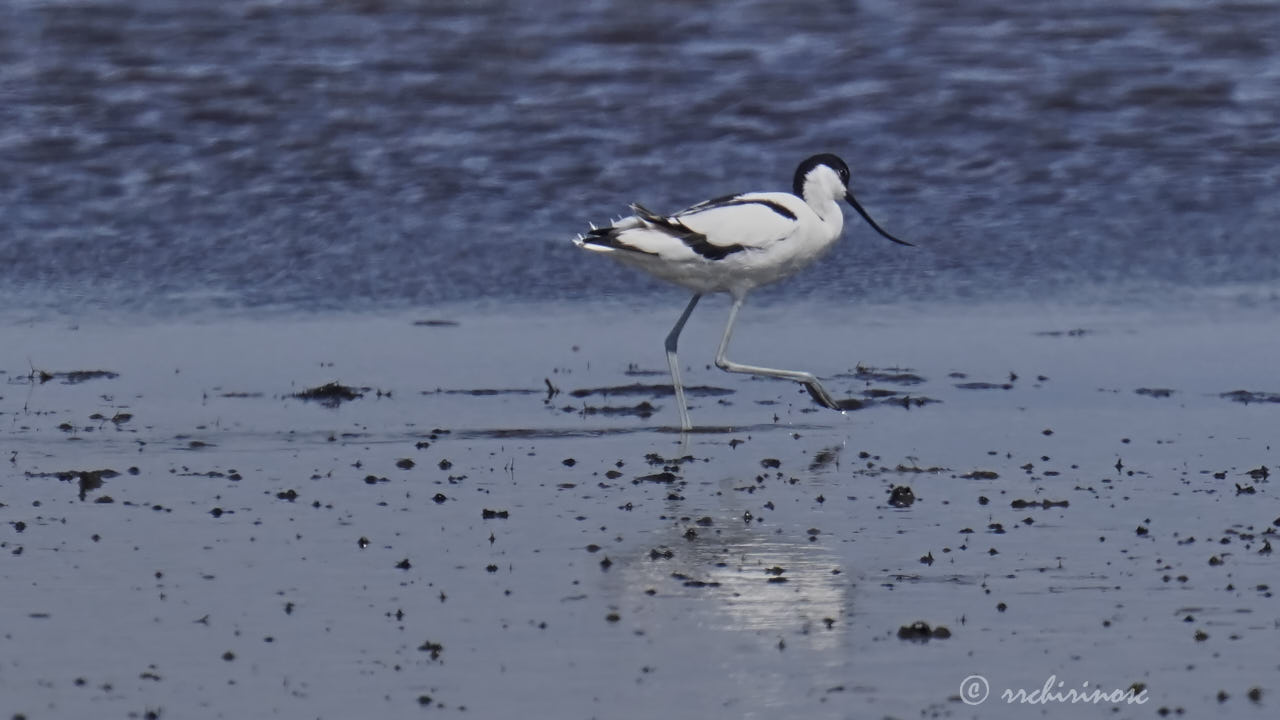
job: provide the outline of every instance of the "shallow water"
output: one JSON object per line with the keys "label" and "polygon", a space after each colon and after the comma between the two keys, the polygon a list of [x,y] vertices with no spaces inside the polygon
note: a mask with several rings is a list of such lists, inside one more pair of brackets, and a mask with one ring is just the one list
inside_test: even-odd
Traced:
{"label": "shallow water", "polygon": [[16,2],[0,10],[0,288],[5,304],[75,315],[119,309],[157,315],[220,308],[344,309],[402,307],[447,301],[494,302],[634,296],[657,288],[652,281],[602,261],[583,260],[566,241],[589,221],[607,221],[634,200],[667,211],[732,191],[787,188],[796,162],[815,151],[834,151],[851,161],[861,202],[890,230],[922,245],[916,252],[888,245],[860,226],[821,267],[763,296],[885,302],[1044,298],[1149,304],[1185,290],[1237,284],[1246,300],[1273,291],[1279,267],[1273,241],[1280,211],[1280,14],[1270,3],[1200,2],[737,3],[719,8],[683,2],[543,4],[496,2],[105,2]]}
{"label": "shallow water", "polygon": [[[613,312],[608,320],[529,307],[500,314],[366,316],[61,327],[37,323],[6,330],[0,412],[5,437],[0,536],[5,711],[32,718],[156,712],[161,716],[419,717],[425,709],[462,716],[635,717],[665,715],[851,717],[1075,717],[1081,707],[1009,705],[998,699],[1004,689],[1033,691],[1053,676],[1067,688],[1146,689],[1146,704],[1103,703],[1117,717],[1149,717],[1160,709],[1200,717],[1268,717],[1275,702],[1276,603],[1271,545],[1280,513],[1271,497],[1279,403],[1237,403],[1226,392],[1278,393],[1269,312],[1148,316],[1127,311],[873,308],[875,319],[851,320],[825,309],[768,308],[744,318],[735,351],[743,359],[778,362],[807,347],[805,362],[843,395],[875,390],[937,401],[838,413],[816,408],[794,384],[727,375],[708,367],[718,316],[710,311],[689,321],[685,379],[728,392],[692,398],[697,431],[682,445],[669,395],[575,395],[573,391],[659,381],[663,359],[650,318]],[[292,396],[334,380],[364,392],[332,408]],[[961,702],[961,682],[982,674],[993,695],[979,707]],[[920,620],[952,634],[923,642],[899,639],[899,629]],[[655,407],[647,418],[592,411],[644,401]],[[911,487],[914,503],[890,505],[894,486]],[[117,373],[70,383],[72,369]],[[97,485],[73,471],[115,470]],[[54,376],[29,378],[28,362]]]}

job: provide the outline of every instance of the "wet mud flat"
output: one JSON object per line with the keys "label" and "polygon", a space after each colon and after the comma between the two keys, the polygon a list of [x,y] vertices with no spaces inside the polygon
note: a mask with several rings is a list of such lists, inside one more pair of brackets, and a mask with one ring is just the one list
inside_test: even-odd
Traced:
{"label": "wet mud flat", "polygon": [[[23,717],[506,717],[921,717],[1272,717],[1277,703],[1277,469],[1280,411],[1274,314],[1011,309],[867,308],[844,318],[806,308],[766,307],[743,319],[731,356],[743,361],[813,370],[863,407],[842,415],[815,407],[798,385],[723,374],[709,367],[721,319],[713,310],[690,320],[681,349],[697,431],[682,441],[663,376],[662,323],[623,312],[603,319],[558,307],[518,317],[437,311],[424,316],[231,319],[192,324],[12,324],[0,353],[0,628],[0,712]],[[1054,691],[1118,691],[1110,703],[1005,703],[1002,692],[1041,689],[1052,679]],[[979,699],[972,676],[982,676],[990,695]]]}

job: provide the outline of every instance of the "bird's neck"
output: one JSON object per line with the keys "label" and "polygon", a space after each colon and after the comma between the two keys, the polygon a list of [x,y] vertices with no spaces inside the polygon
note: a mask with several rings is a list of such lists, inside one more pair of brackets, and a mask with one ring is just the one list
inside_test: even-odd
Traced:
{"label": "bird's neck", "polygon": [[836,237],[841,233],[843,226],[843,213],[837,202],[829,196],[818,201],[806,197],[807,202],[825,226],[832,237]]}

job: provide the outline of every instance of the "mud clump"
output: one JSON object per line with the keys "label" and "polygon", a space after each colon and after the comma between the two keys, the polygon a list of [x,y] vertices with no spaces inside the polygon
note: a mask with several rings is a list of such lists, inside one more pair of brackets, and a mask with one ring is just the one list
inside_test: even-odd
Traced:
{"label": "mud clump", "polygon": [[973,382],[957,383],[954,387],[964,390],[1009,390],[1013,388],[1013,383],[1007,383]]}
{"label": "mud clump", "polygon": [[109,468],[97,470],[77,470],[42,473],[24,473],[28,477],[54,477],[63,482],[77,482],[80,500],[84,501],[88,493],[101,488],[105,480],[119,476],[119,472]]}
{"label": "mud clump", "polygon": [[890,492],[888,503],[891,507],[902,508],[910,507],[916,501],[916,497],[910,487],[906,486],[893,486]]}
{"label": "mud clump", "polygon": [[[570,391],[569,395],[576,398],[582,398],[597,395],[605,397],[614,396],[634,396],[663,397],[674,395],[674,387],[669,384],[653,384],[631,383],[633,384],[594,388],[581,388]],[[723,396],[733,394],[734,390],[711,386],[685,386],[684,391],[687,396],[694,397],[708,397]]]}
{"label": "mud clump", "polygon": [[117,372],[105,370],[81,370],[65,372],[51,372],[40,369],[32,368],[28,377],[31,381],[43,384],[55,379],[61,379],[64,384],[77,384],[96,379],[113,379],[119,376]]}
{"label": "mud clump", "polygon": [[855,370],[853,378],[866,382],[879,382],[903,385],[914,385],[926,382],[924,378],[907,369],[901,368],[876,368],[858,365]]}
{"label": "mud clump", "polygon": [[949,629],[941,625],[933,627],[923,621],[918,621],[902,626],[897,630],[897,638],[917,642],[926,642],[931,639],[946,639],[952,637]]}
{"label": "mud clump", "polygon": [[657,408],[647,401],[643,401],[633,406],[586,406],[580,409],[570,406],[566,406],[565,411],[579,412],[585,416],[598,415],[614,417],[628,416],[647,419],[656,413]]}
{"label": "mud clump", "polygon": [[1219,397],[1244,404],[1255,403],[1280,403],[1280,393],[1260,392],[1254,392],[1243,390],[1236,390],[1228,392],[1221,393]]}
{"label": "mud clump", "polygon": [[351,401],[363,397],[362,389],[358,389],[335,382],[330,383],[301,391],[291,396],[308,401],[316,401],[327,407],[335,408],[345,401]]}
{"label": "mud clump", "polygon": [[1010,507],[1013,509],[1039,508],[1046,509],[1057,507],[1069,507],[1069,501],[1065,500],[1061,500],[1055,501],[1046,499],[1044,500],[1030,500],[1016,499],[1010,502]]}

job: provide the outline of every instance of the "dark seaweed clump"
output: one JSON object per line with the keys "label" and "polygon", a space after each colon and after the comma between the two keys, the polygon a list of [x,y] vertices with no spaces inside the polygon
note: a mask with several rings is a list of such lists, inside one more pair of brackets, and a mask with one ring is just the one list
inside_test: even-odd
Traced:
{"label": "dark seaweed clump", "polygon": [[324,385],[304,390],[291,396],[300,399],[319,402],[327,407],[337,407],[343,402],[357,399],[363,397],[363,393],[355,388],[342,385],[336,382],[331,382]]}

